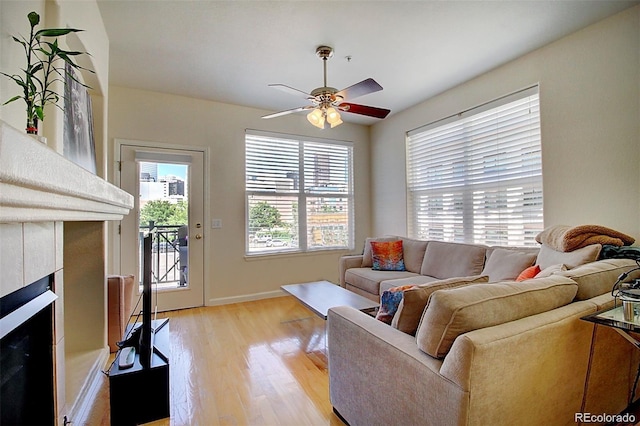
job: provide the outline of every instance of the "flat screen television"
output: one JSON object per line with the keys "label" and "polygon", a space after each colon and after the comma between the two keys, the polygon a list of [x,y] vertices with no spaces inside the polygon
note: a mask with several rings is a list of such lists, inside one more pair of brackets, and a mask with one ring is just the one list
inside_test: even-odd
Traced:
{"label": "flat screen television", "polygon": [[[136,350],[142,368],[148,368],[151,366],[154,353],[167,363],[168,359],[154,344],[155,333],[163,327],[169,320],[166,319],[155,322],[152,314],[155,310],[152,304],[152,254],[153,232],[148,234],[143,238],[142,245],[142,292],[140,298],[142,302],[142,312],[134,313],[135,317],[133,325],[123,340],[116,344],[121,348],[133,346]],[[136,306],[140,304],[139,300]],[[141,318],[141,322],[137,321]]]}
{"label": "flat screen television", "polygon": [[151,360],[153,352],[153,335],[152,318],[151,314],[152,308],[152,289],[151,285],[152,277],[152,249],[153,233],[148,233],[143,240],[143,272],[142,281],[143,285],[142,296],[142,320],[140,342],[138,352],[140,356],[139,360],[143,368],[149,368],[151,364]]}

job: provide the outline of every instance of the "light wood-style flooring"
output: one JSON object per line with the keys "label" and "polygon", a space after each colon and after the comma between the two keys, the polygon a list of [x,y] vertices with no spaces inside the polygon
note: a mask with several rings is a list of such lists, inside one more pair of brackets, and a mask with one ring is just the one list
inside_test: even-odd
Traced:
{"label": "light wood-style flooring", "polygon": [[[171,353],[170,357],[171,417],[150,423],[154,425],[319,425],[345,426],[333,412],[330,402],[326,350],[325,323],[290,296],[277,298],[215,307],[204,307],[164,313],[157,316],[170,318]],[[108,377],[104,377],[100,392],[90,414],[88,423],[92,425],[110,425]]]}

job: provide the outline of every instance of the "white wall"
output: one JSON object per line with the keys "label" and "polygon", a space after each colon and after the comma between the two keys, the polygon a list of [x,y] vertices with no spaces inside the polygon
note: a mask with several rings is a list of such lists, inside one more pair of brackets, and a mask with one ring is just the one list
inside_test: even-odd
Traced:
{"label": "white wall", "polygon": [[206,247],[208,251],[205,255],[205,303],[212,304],[237,301],[278,292],[280,285],[324,279],[338,282],[338,258],[346,251],[332,251],[309,254],[269,256],[249,259],[245,258],[244,137],[246,129],[252,129],[352,141],[354,145],[356,240],[359,245],[370,232],[369,147],[369,127],[346,123],[330,131],[318,130],[309,124],[304,115],[294,115],[265,121],[259,118],[267,112],[251,108],[113,86],[109,90],[109,139],[112,146],[110,155],[113,160],[113,139],[138,140],[203,147],[209,149],[210,162],[206,166],[209,171],[208,192],[210,203],[204,222],[210,224],[211,218],[222,219],[223,229],[213,229],[205,226]]}
{"label": "white wall", "polygon": [[[76,1],[54,0],[21,0],[19,1],[0,1],[0,70],[9,74],[20,74],[27,64],[21,45],[12,40],[12,36],[23,36],[28,39],[30,26],[27,16],[28,12],[35,11],[40,15],[40,23],[35,29],[72,27],[85,30],[81,33],[71,34],[58,38],[61,46],[68,49],[88,52],[91,54],[79,56],[76,60],[82,66],[95,72],[82,72],[77,76],[92,88],[88,91],[92,99],[94,122],[94,134],[96,149],[97,175],[104,176],[106,146],[104,142],[106,138],[106,105],[108,101],[108,81],[109,43],[105,28],[97,4],[94,0]],[[63,153],[63,111],[51,105],[45,109],[45,121],[40,124],[40,134],[47,137],[47,144],[56,151]],[[0,119],[19,130],[23,130],[26,125],[25,104],[21,99],[0,108]],[[0,104],[17,95],[22,95],[19,86],[3,76],[0,80]],[[62,83],[58,83],[54,87],[58,94],[63,95],[64,88]],[[58,105],[63,106],[62,98]]]}
{"label": "white wall", "polygon": [[406,234],[405,132],[423,125],[536,83],[540,84],[545,226],[591,224],[608,226],[631,235],[640,241],[640,5],[562,39],[378,123],[372,129],[372,210],[373,234]]}

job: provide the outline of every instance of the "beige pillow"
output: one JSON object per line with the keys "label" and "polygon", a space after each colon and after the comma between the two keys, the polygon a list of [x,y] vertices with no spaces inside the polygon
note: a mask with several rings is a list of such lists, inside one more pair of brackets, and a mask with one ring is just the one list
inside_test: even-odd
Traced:
{"label": "beige pillow", "polygon": [[377,238],[366,238],[364,246],[363,254],[362,267],[373,267],[373,262],[371,245],[371,241],[380,242],[388,242],[397,241],[400,239],[396,237],[381,237]]}
{"label": "beige pillow", "polygon": [[470,331],[497,325],[551,310],[572,302],[577,292],[577,284],[571,279],[558,275],[545,278],[530,280],[526,285],[516,282],[509,282],[486,285],[472,285],[434,292],[429,299],[416,334],[416,341],[419,349],[434,357],[444,358],[458,336]]}
{"label": "beige pillow", "polygon": [[437,290],[449,289],[465,285],[488,282],[488,276],[471,276],[469,277],[457,277],[418,285],[417,287],[404,291],[403,297],[393,318],[391,325],[399,330],[414,336],[430,295]]}
{"label": "beige pillow", "polygon": [[403,256],[406,270],[410,272],[419,273],[423,262],[425,252],[428,242],[424,241],[407,238],[402,238],[403,244]]}
{"label": "beige pillow", "polygon": [[536,276],[536,278],[542,278],[550,276],[555,273],[564,272],[562,271],[567,271],[567,269],[566,265],[562,264],[555,264],[557,265],[552,265],[546,268],[541,270]]}
{"label": "beige pillow", "polygon": [[544,244],[543,244],[540,249],[536,262],[543,270],[553,265],[560,264],[564,264],[569,269],[598,260],[599,255],[602,247],[600,244],[594,244],[569,252],[559,252]]}
{"label": "beige pillow", "polygon": [[522,271],[533,265],[536,259],[536,254],[532,253],[527,253],[514,250],[497,248],[493,250],[486,263],[481,275],[487,275],[490,282],[497,282],[507,280],[515,280]]}

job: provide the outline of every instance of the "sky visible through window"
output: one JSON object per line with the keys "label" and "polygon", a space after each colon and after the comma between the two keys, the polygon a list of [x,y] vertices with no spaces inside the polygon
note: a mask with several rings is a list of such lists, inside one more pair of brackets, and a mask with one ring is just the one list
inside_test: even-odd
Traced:
{"label": "sky visible through window", "polygon": [[187,165],[168,164],[158,163],[158,176],[174,175],[183,179],[185,179],[187,169]]}

